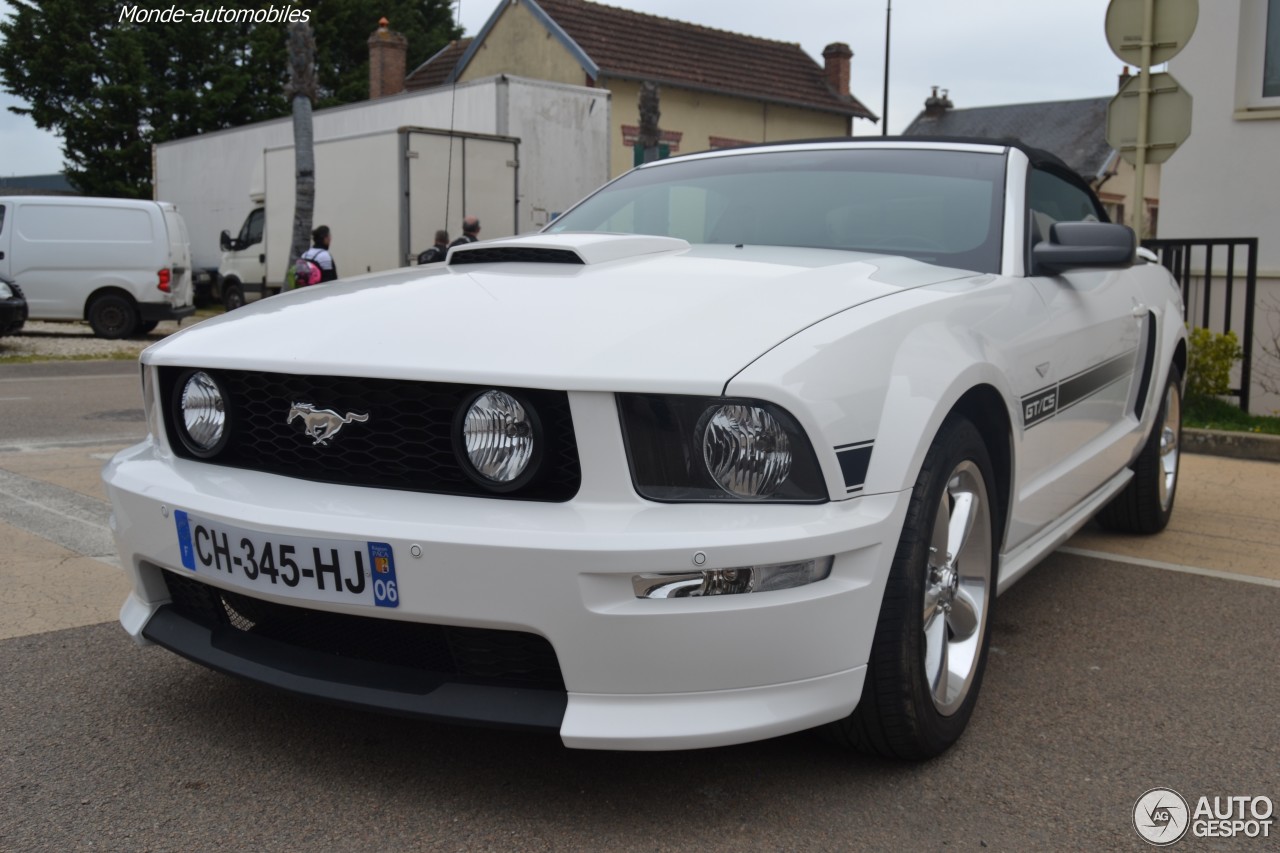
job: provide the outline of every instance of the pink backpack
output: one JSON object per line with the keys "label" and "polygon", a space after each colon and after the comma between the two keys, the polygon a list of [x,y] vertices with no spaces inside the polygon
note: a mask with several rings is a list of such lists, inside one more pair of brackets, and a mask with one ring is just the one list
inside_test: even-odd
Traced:
{"label": "pink backpack", "polygon": [[298,258],[295,265],[295,286],[300,287],[319,283],[322,277],[322,271],[319,265],[312,260],[303,256]]}

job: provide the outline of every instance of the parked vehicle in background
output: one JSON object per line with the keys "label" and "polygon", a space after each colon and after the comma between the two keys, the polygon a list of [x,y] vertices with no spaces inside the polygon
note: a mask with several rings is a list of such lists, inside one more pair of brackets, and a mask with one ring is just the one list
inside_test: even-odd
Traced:
{"label": "parked vehicle in background", "polygon": [[194,313],[188,234],[184,220],[174,205],[156,201],[87,197],[17,196],[0,198],[0,273],[19,284],[26,299],[29,317],[34,320],[87,320],[99,338],[122,338],[153,329],[161,320],[179,320]]}
{"label": "parked vehicle in background", "polygon": [[[456,233],[464,214],[481,216],[487,237],[536,231],[608,179],[611,132],[608,90],[496,74],[492,77],[314,111],[313,120],[317,156],[315,224],[329,224],[341,245],[340,269],[345,277],[386,267],[353,255],[363,224],[342,222],[335,214],[357,214],[382,229],[375,244],[379,258],[385,257],[384,241],[399,236],[402,197],[396,195],[407,171],[411,190],[407,245],[390,267],[406,266],[431,243],[436,228]],[[293,129],[290,117],[275,119],[158,143],[153,150],[153,179],[157,197],[178,204],[190,229],[192,258],[204,295],[222,302],[218,271],[224,260],[219,234],[224,230],[237,239],[252,208],[276,206],[263,173],[268,152],[292,151]],[[287,260],[265,272],[264,244],[242,244],[245,261],[254,264],[253,270],[222,270],[252,298],[268,278],[279,283]],[[496,137],[520,140],[518,164],[510,155],[497,163],[471,156],[478,153],[470,140]],[[330,142],[377,136],[394,141],[389,147],[363,144],[345,147],[351,157],[330,166],[323,151]],[[441,145],[395,150],[394,140],[401,127],[418,140],[418,128],[436,129]],[[291,228],[295,184],[291,170],[282,175],[286,229]],[[486,201],[500,191],[504,200],[499,208]],[[507,224],[518,194],[518,221]],[[515,178],[517,189],[501,190]]]}
{"label": "parked vehicle in background", "polygon": [[28,308],[21,289],[16,283],[0,274],[0,336],[16,333],[21,330],[27,318]]}
{"label": "parked vehicle in background", "polygon": [[310,697],[426,718],[556,731],[568,747],[647,750],[712,747],[823,726],[838,743],[909,760],[940,754],[962,735],[978,698],[999,594],[1093,517],[1117,530],[1152,534],[1167,525],[1176,495],[1186,338],[1181,293],[1166,269],[1137,251],[1132,230],[1110,222],[1091,189],[1055,156],[1009,143],[868,139],[748,147],[649,163],[608,184],[537,234],[452,247],[445,262],[287,294],[153,345],[141,356],[150,435],[104,469],[119,551],[132,588],[120,616],[127,632],[215,669]]}
{"label": "parked vehicle in background", "polygon": [[[451,206],[482,218],[487,235],[509,236],[517,232],[519,141],[509,137],[413,128],[398,129],[322,141],[315,144],[317,190],[312,223],[329,225],[339,241],[340,270],[345,277],[408,266],[430,242],[435,231],[448,225],[444,208],[446,196],[452,195]],[[296,195],[294,152],[292,145],[265,150],[262,189],[250,194],[254,204],[235,237],[225,230],[220,237],[222,255],[218,272],[220,297],[228,310],[282,289],[289,258]]]}

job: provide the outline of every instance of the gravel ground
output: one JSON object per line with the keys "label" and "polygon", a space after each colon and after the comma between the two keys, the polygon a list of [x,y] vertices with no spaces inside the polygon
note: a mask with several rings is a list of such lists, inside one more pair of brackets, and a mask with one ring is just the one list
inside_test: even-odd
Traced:
{"label": "gravel ground", "polygon": [[[122,340],[106,340],[95,337],[87,322],[59,322],[27,321],[20,333],[0,338],[0,365],[9,360],[36,358],[135,358],[143,349],[179,329],[178,321],[162,321],[151,333]],[[198,315],[183,321],[182,327],[189,326],[202,318]]]}

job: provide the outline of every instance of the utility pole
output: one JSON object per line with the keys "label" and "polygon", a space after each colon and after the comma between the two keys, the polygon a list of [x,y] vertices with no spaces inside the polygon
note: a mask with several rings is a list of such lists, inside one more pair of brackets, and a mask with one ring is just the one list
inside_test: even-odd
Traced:
{"label": "utility pole", "polygon": [[882,136],[888,136],[889,106],[889,82],[890,60],[890,33],[892,0],[887,0],[886,19],[884,76],[883,91],[883,101],[881,121],[882,125]]}

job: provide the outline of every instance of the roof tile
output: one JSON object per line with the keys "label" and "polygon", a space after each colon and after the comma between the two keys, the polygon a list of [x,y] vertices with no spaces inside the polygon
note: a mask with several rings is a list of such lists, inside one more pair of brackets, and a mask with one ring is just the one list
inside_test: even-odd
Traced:
{"label": "roof tile", "polygon": [[435,87],[445,84],[454,67],[473,40],[469,37],[451,42],[411,72],[405,79],[405,89],[411,91]]}
{"label": "roof tile", "polygon": [[873,120],[875,116],[856,97],[838,95],[827,83],[824,69],[797,44],[768,40],[580,0],[533,0],[575,41],[606,76],[690,86],[728,94],[781,102]]}

